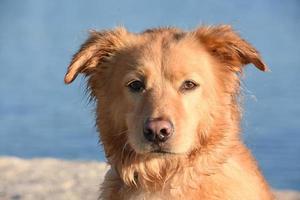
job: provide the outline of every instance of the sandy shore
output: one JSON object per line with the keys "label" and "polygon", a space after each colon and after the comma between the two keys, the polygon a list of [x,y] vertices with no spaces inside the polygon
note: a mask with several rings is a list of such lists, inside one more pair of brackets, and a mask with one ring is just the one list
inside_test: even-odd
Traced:
{"label": "sandy shore", "polygon": [[[26,160],[13,157],[0,157],[0,200],[55,200],[75,200],[80,199],[89,200],[93,200],[97,199],[98,189],[104,175],[108,168],[104,163],[94,162],[72,161],[67,161],[47,158]],[[276,195],[279,200],[300,200],[300,192],[290,191],[275,191]]]}

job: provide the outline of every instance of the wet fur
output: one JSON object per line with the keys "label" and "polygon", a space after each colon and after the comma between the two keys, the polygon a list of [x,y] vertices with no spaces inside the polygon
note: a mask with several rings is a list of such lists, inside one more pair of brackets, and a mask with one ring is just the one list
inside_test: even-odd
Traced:
{"label": "wet fur", "polygon": [[[186,32],[176,28],[164,28],[150,29],[138,34],[128,32],[125,28],[96,32],[92,32],[89,38],[74,57],[68,69],[65,79],[65,83],[71,83],[80,72],[87,76],[89,90],[97,105],[96,112],[96,122],[108,162],[111,167],[101,188],[100,199],[203,199],[208,200],[273,199],[270,189],[260,172],[253,157],[240,138],[240,115],[239,100],[240,78],[244,65],[251,63],[264,72],[267,68],[258,52],[247,42],[240,37],[230,26],[204,26],[190,32]],[[147,145],[140,137],[142,120],[148,116],[161,116],[172,119],[177,125],[176,137],[166,146],[174,153],[166,154],[148,153]],[[149,90],[141,97],[131,96],[122,82],[129,71],[140,70],[149,81]],[[182,75],[194,70],[204,84],[201,94],[177,94],[175,89]],[[183,66],[174,66],[181,62]],[[143,65],[143,72],[138,65]],[[183,65],[195,66],[189,68]]]}

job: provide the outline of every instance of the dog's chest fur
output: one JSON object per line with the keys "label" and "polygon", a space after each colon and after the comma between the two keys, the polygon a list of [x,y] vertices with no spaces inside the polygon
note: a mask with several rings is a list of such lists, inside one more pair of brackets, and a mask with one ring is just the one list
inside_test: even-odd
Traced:
{"label": "dog's chest fur", "polygon": [[151,191],[138,187],[129,188],[124,185],[116,173],[111,173],[112,177],[105,177],[111,180],[115,180],[115,185],[105,185],[105,180],[103,190],[105,199],[116,200],[164,200],[168,199],[177,200],[183,199],[194,200],[202,199],[209,200],[234,200],[243,199],[247,200],[268,199],[273,199],[271,194],[265,190],[267,186],[259,177],[255,176],[255,172],[250,172],[249,169],[242,167],[234,158],[230,159],[214,174],[209,175],[197,174],[196,173],[191,176],[191,170],[184,170],[185,172],[175,174],[161,187]]}
{"label": "dog's chest fur", "polygon": [[[148,191],[142,190],[144,189],[139,189],[129,193],[127,193],[127,196],[123,199],[134,200],[162,200],[171,199],[176,200],[185,199],[187,196],[187,191],[188,191],[186,187],[189,187],[189,199],[195,199],[191,197],[194,196],[199,196],[195,194],[197,190],[193,189],[189,186],[180,185],[182,186],[180,186],[178,185],[174,187],[169,184],[168,184],[162,188],[161,189],[154,192]],[[195,193],[194,195],[192,194]]]}

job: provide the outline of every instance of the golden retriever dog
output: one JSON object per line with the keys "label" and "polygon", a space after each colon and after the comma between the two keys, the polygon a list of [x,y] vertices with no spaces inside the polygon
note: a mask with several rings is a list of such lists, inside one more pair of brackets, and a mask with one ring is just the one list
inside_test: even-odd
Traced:
{"label": "golden retriever dog", "polygon": [[132,33],[121,27],[112,30],[94,31],[74,56],[65,76],[65,83],[70,84],[80,72],[85,75],[91,98],[96,101],[96,123],[108,162],[111,167],[106,176],[101,189],[100,199],[119,200],[169,200],[266,200],[274,198],[253,157],[241,140],[240,133],[241,110],[239,106],[240,78],[244,66],[251,63],[262,71],[267,71],[267,67],[262,60],[257,50],[241,37],[227,24],[217,26],[202,26],[192,31],[185,31],[175,28],[156,28],[147,30],[141,33]]}

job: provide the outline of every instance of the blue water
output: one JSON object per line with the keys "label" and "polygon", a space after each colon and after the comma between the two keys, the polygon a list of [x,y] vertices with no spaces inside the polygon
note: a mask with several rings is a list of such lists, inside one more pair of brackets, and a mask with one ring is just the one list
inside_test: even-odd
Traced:
{"label": "blue water", "polygon": [[245,106],[243,126],[244,138],[256,157],[266,177],[273,187],[278,188],[300,189],[300,61],[300,2],[296,0],[284,1],[269,0],[235,1],[223,1],[213,0],[199,1],[195,0],[181,1],[177,0],[163,1],[156,0],[148,1],[100,1],[96,0],[88,1],[70,0],[64,1],[30,0],[18,1],[0,0],[0,155],[12,155],[26,158],[39,157],[53,157],[69,159],[95,160],[104,160],[103,153],[99,145],[92,112],[93,105],[89,105],[84,93],[84,81],[79,79],[69,86],[64,86],[63,77],[72,55],[87,36],[86,30],[109,28],[119,25],[125,25],[130,31],[139,31],[149,27],[165,25],[172,25],[189,29],[201,24],[213,24],[230,23],[259,50],[272,71],[271,73],[263,73],[250,66],[246,70],[244,82]]}

